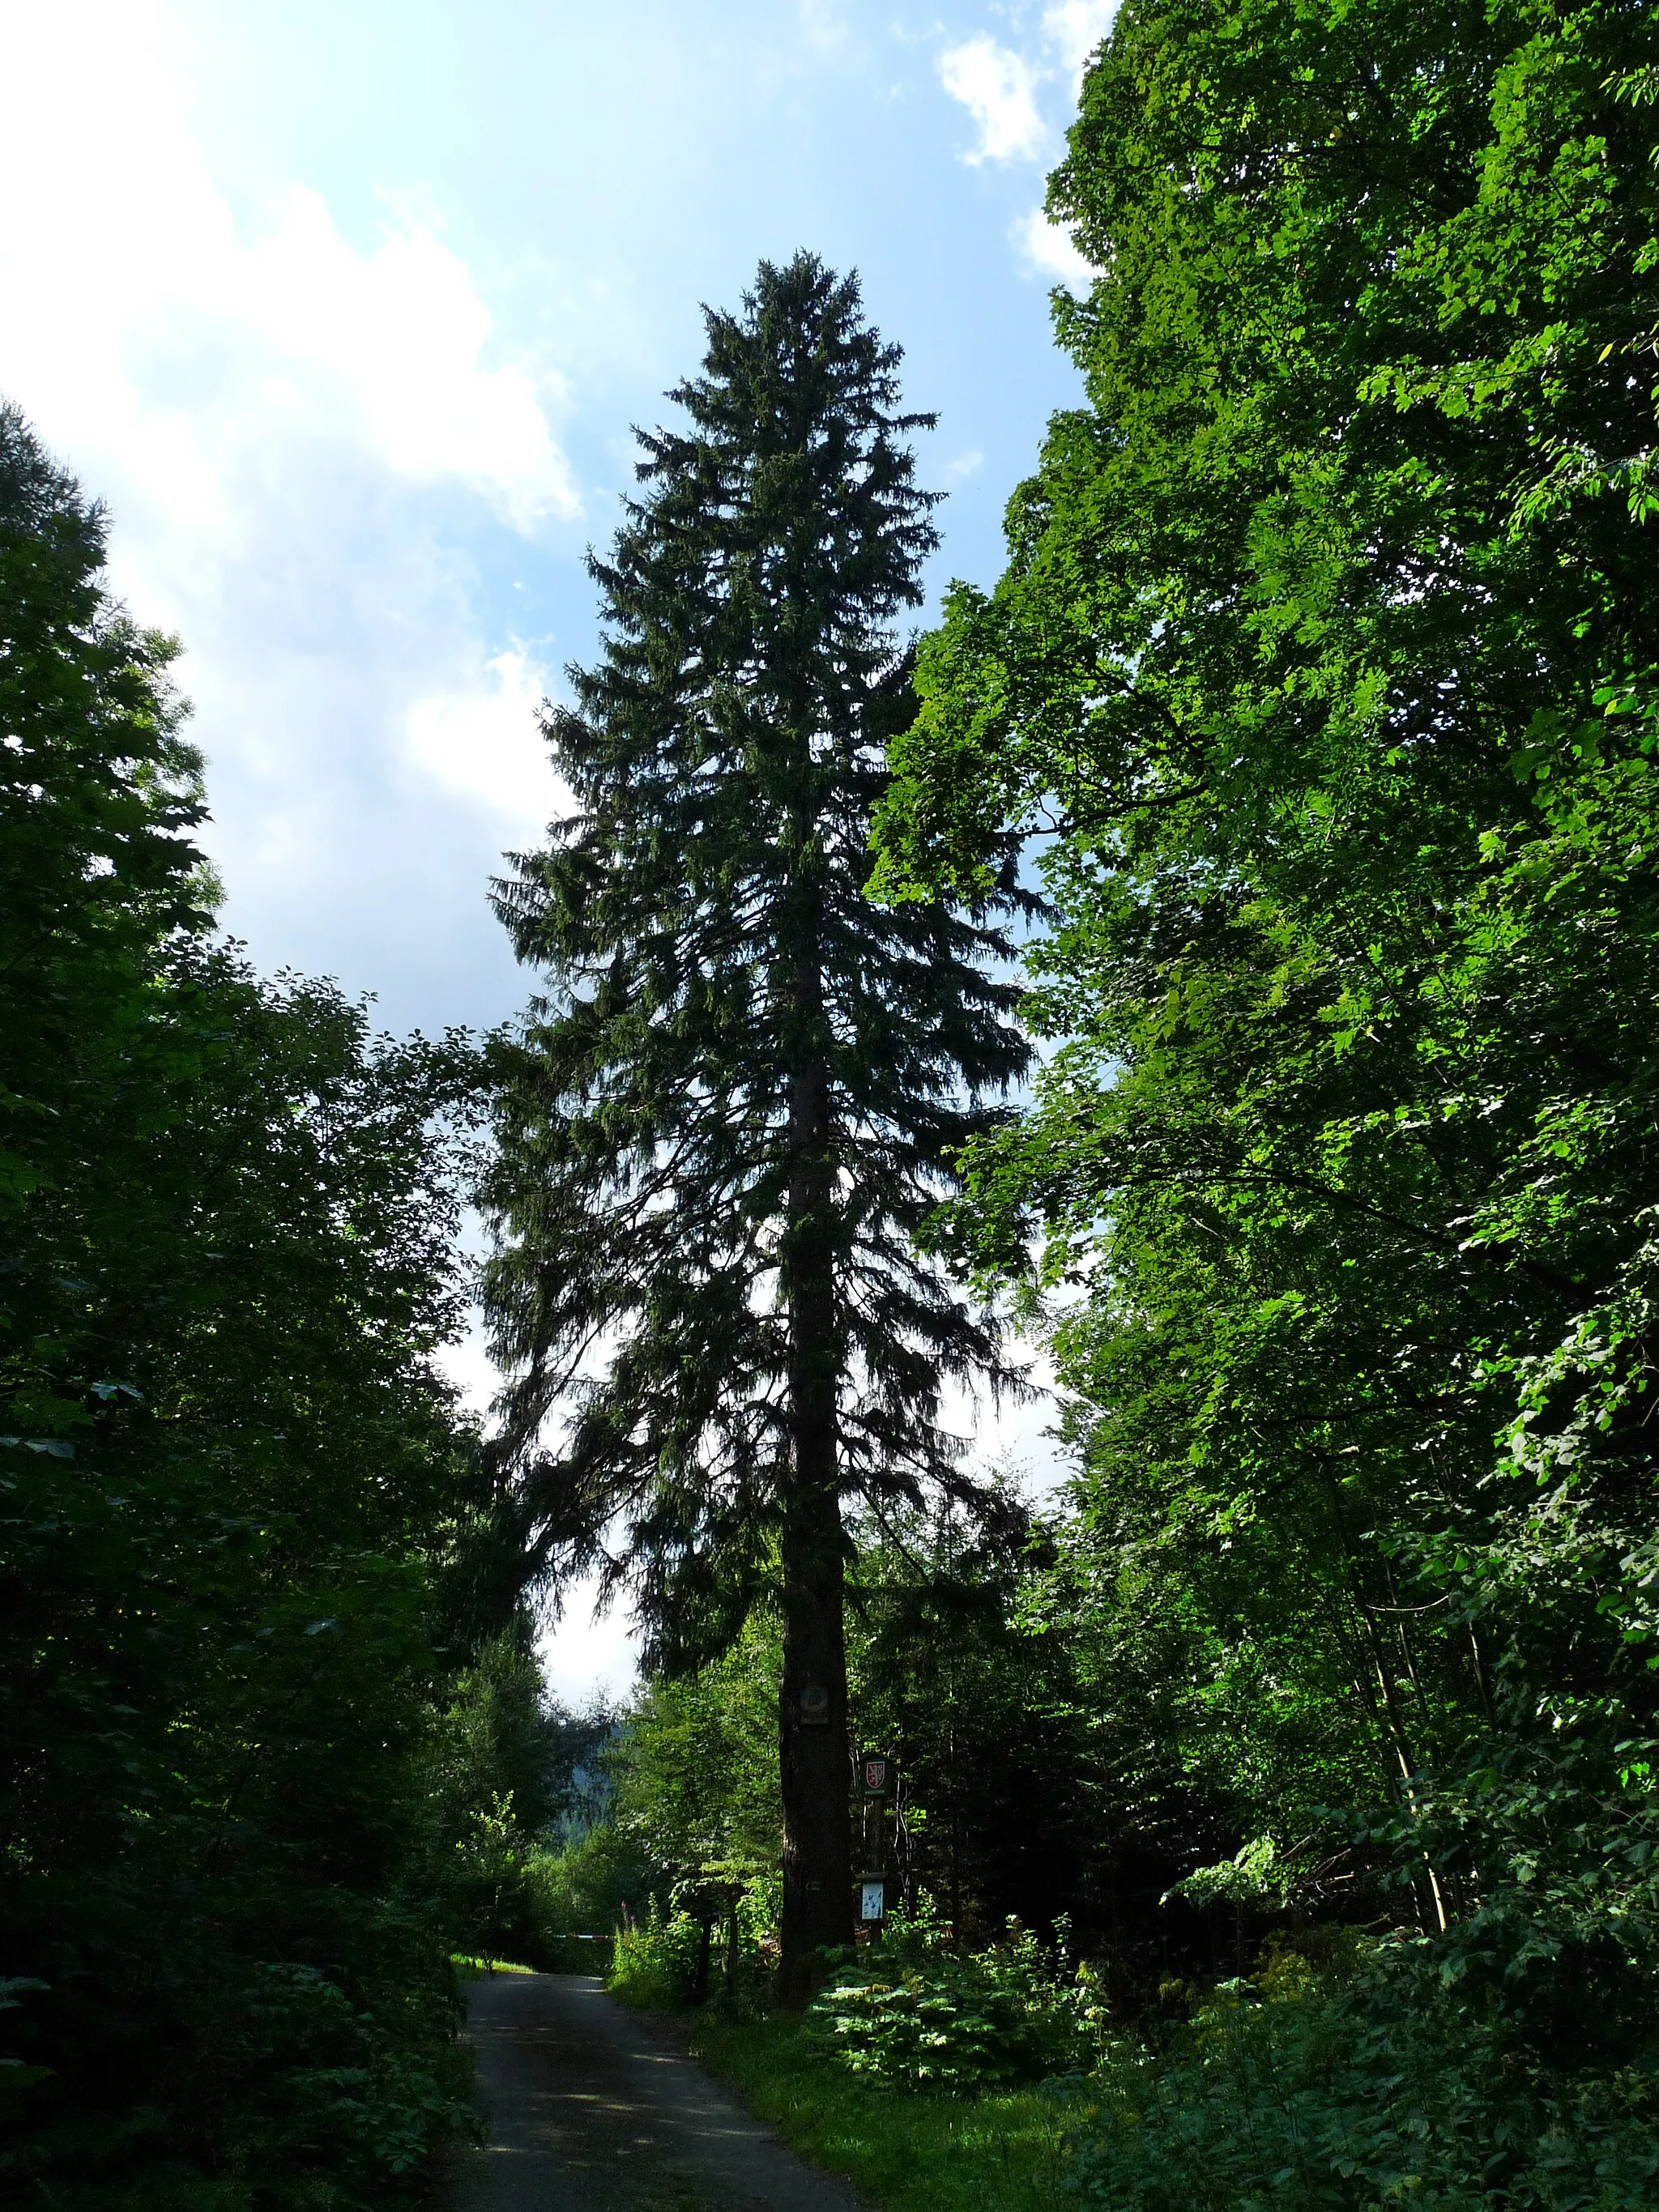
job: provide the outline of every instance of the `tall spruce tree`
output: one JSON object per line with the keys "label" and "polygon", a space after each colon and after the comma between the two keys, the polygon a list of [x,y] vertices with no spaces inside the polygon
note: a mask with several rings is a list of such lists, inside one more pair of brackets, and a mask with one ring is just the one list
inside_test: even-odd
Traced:
{"label": "tall spruce tree", "polygon": [[852,1920],[843,1616],[848,1516],[972,1486],[938,1417],[945,1376],[1003,1374],[994,1328],[955,1295],[916,1240],[959,1152],[1028,1064],[1005,963],[1011,877],[971,909],[867,902],[869,821],[886,784],[884,742],[913,713],[908,665],[893,619],[920,602],[919,565],[938,541],[905,439],[933,418],[899,411],[898,359],[862,316],[858,285],[803,253],[784,268],[764,264],[740,315],[708,312],[704,374],[672,392],[690,428],[641,435],[641,483],[608,561],[591,560],[607,623],[600,664],[570,672],[576,708],[550,709],[544,727],[575,806],[495,895],[520,957],[548,975],[502,1081],[498,1162],[488,1188],[498,1237],[487,1289],[532,1571],[550,1583],[592,1568],[633,1591],[652,1664],[672,1671],[726,1647],[757,1603],[782,1613],[783,1992],[797,2002],[811,1990],[817,1946],[848,1941]]}

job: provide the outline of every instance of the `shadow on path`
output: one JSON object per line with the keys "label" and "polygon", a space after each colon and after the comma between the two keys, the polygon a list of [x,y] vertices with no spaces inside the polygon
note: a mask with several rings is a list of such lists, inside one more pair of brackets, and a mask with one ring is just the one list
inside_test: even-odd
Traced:
{"label": "shadow on path", "polygon": [[469,1986],[466,2035],[477,2055],[478,2089],[491,2124],[487,2146],[457,2156],[448,2177],[449,2212],[862,2212],[849,2185],[807,2166],[750,2117],[694,2062],[663,2041],[640,2016],[609,1998],[595,1978],[561,1975],[488,1977]]}

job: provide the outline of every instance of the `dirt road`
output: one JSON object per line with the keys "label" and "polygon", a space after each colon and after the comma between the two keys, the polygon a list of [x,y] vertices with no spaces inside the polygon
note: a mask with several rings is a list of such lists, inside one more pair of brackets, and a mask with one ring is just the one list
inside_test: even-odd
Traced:
{"label": "dirt road", "polygon": [[862,2212],[848,2185],[808,2166],[748,2114],[694,2062],[670,2046],[638,2016],[606,1996],[598,1978],[563,1974],[485,1978],[470,1988],[467,2034],[477,2053],[479,2090],[491,2119],[489,2144],[456,2158],[447,2193],[451,2212]]}

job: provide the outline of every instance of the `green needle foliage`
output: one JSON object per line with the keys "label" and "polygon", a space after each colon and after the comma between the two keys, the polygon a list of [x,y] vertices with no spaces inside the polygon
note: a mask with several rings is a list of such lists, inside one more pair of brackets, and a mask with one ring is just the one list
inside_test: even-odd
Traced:
{"label": "green needle foliage", "polygon": [[[609,560],[592,562],[609,629],[599,665],[570,672],[578,704],[546,724],[574,810],[498,895],[520,957],[550,976],[505,1073],[498,1164],[487,1186],[501,1236],[487,1285],[534,1566],[550,1575],[592,1567],[632,1581],[654,1662],[672,1667],[722,1649],[763,1599],[782,1606],[785,1979],[803,1975],[814,1946],[849,1934],[842,1589],[845,1514],[966,1485],[937,1418],[942,1379],[997,1368],[997,1340],[915,1243],[961,1147],[995,1117],[980,1101],[1014,1082],[1027,1060],[994,914],[1006,884],[976,890],[965,914],[934,901],[884,914],[866,902],[870,820],[886,784],[884,744],[914,711],[894,618],[920,600],[917,569],[936,540],[905,438],[930,418],[898,412],[897,356],[861,318],[857,287],[805,256],[762,271],[741,314],[709,313],[704,374],[674,391],[690,427],[643,436],[642,484]],[[576,1408],[562,1448],[541,1454],[543,1425],[563,1405]]]}

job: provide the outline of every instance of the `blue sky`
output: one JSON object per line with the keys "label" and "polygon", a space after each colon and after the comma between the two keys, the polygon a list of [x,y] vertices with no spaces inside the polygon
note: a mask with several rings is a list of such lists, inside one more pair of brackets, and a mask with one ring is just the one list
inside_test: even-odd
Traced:
{"label": "blue sky", "polygon": [[[1042,184],[1073,107],[1078,70],[1110,16],[1103,0],[874,5],[871,0],[0,0],[11,94],[0,154],[0,386],[111,510],[112,575],[137,617],[178,631],[216,817],[208,841],[228,886],[224,920],[266,969],[293,964],[374,994],[389,1027],[498,1021],[526,994],[483,896],[501,851],[532,842],[559,801],[534,726],[535,704],[596,640],[585,546],[607,541],[631,472],[630,426],[664,419],[663,390],[697,366],[702,302],[734,306],[759,261],[807,247],[861,276],[872,318],[904,347],[907,399],[942,418],[921,448],[922,478],[949,494],[930,585],[997,574],[1001,506],[1077,381],[1050,338],[1048,287],[1081,277],[1074,249],[1042,221]],[[569,1659],[611,1679],[625,1661],[614,1638]]]}

